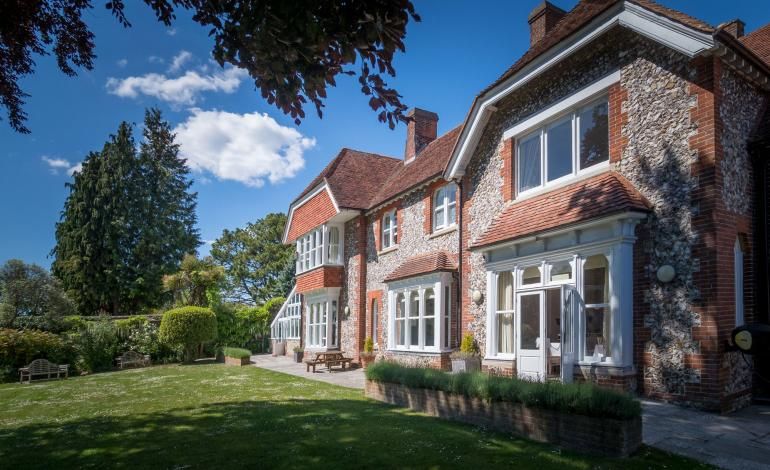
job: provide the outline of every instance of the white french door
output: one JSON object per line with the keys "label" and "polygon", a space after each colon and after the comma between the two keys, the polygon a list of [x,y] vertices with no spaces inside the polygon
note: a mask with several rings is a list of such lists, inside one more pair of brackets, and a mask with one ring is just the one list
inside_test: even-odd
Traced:
{"label": "white french door", "polygon": [[517,339],[516,343],[517,373],[520,378],[529,380],[542,381],[545,377],[545,366],[546,360],[544,342],[540,339],[544,336],[543,308],[543,290],[534,291],[517,294],[517,304],[519,315],[517,315]]}

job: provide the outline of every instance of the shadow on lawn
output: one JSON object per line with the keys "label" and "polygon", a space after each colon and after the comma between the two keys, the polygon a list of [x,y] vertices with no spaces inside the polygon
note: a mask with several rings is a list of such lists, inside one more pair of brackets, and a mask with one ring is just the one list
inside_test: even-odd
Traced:
{"label": "shadow on lawn", "polygon": [[104,417],[96,416],[75,421],[29,425],[0,431],[0,460],[5,468],[51,467],[57,468],[110,467],[159,468],[177,467],[215,468],[230,467],[291,468],[324,467],[347,468],[377,467],[382,468],[405,467],[509,466],[515,463],[518,468],[583,468],[594,460],[560,453],[549,447],[486,432],[471,427],[452,424],[367,401],[343,400],[292,400],[283,401],[247,401],[209,404],[194,408],[181,408],[162,413]]}

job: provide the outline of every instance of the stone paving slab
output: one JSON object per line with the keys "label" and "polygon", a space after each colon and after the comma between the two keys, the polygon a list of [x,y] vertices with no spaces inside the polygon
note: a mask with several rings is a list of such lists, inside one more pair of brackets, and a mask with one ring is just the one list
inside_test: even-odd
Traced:
{"label": "stone paving slab", "polygon": [[362,368],[341,370],[336,367],[333,372],[329,372],[325,367],[316,367],[316,372],[306,372],[306,367],[304,363],[296,363],[291,356],[280,356],[274,357],[268,354],[251,356],[251,361],[258,367],[301,377],[325,382],[346,387],[359,389],[363,390],[365,381],[364,373]]}
{"label": "stone paving slab", "polygon": [[643,400],[643,440],[645,444],[689,457],[730,470],[770,470],[770,406],[752,406],[732,414],[724,415],[709,413],[658,402]]}

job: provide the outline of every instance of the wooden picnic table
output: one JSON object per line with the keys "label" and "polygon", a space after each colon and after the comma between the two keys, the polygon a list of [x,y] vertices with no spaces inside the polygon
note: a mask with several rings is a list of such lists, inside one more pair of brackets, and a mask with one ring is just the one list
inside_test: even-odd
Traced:
{"label": "wooden picnic table", "polygon": [[306,365],[306,369],[309,373],[311,366],[314,373],[316,365],[325,365],[330,372],[334,366],[339,365],[344,369],[351,364],[352,360],[353,359],[345,357],[343,351],[320,351],[315,353],[315,358],[310,360],[305,361]]}

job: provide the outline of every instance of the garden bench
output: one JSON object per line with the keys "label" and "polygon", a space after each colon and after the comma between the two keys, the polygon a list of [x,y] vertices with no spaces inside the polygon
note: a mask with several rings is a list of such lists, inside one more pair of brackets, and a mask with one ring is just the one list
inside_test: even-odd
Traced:
{"label": "garden bench", "polygon": [[20,379],[20,383],[23,383],[26,378],[29,384],[35,377],[39,377],[41,380],[54,378],[59,379],[68,377],[69,364],[55,364],[45,359],[35,359],[28,366],[19,369]]}
{"label": "garden bench", "polygon": [[326,365],[327,369],[331,371],[333,366],[342,365],[343,370],[352,363],[352,359],[344,357],[344,353],[337,351],[330,352],[318,352],[314,359],[309,359],[305,361],[306,366],[306,370],[308,373],[312,367],[314,373],[317,365]]}
{"label": "garden bench", "polygon": [[122,368],[135,365],[143,367],[151,364],[150,355],[143,355],[135,351],[127,351],[120,356],[116,359],[118,367],[122,369]]}

